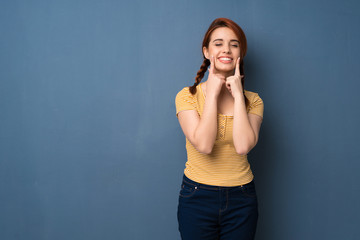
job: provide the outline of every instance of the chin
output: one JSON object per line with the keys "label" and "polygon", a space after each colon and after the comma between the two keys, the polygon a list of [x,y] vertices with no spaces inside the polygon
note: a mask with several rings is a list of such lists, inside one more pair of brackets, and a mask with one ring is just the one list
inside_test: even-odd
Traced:
{"label": "chin", "polygon": [[228,64],[217,64],[216,68],[220,71],[230,71],[235,69],[236,65]]}
{"label": "chin", "polygon": [[234,73],[235,68],[233,67],[219,67],[221,68],[217,68],[217,71],[220,73],[229,74]]}

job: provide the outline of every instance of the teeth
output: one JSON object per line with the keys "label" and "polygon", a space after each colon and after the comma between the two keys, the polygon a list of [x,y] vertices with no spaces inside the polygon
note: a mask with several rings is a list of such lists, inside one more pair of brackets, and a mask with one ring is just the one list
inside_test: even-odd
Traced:
{"label": "teeth", "polygon": [[232,59],[230,58],[220,58],[220,60],[230,61]]}

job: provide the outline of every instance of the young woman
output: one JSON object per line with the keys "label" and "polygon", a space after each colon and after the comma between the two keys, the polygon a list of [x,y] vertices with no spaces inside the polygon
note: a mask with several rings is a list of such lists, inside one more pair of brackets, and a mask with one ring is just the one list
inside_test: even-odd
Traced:
{"label": "young woman", "polygon": [[[220,18],[213,21],[206,33],[203,40],[202,49],[204,60],[198,72],[193,86],[184,88],[176,95],[176,109],[179,122],[186,138],[187,160],[180,192],[178,210],[179,231],[183,240],[205,240],[232,239],[241,240],[254,239],[258,215],[256,194],[253,176],[246,154],[257,144],[263,115],[263,102],[257,93],[244,90],[244,59],[247,49],[246,37],[241,28],[232,20],[224,18]],[[200,83],[206,70],[209,70],[207,81]]]}

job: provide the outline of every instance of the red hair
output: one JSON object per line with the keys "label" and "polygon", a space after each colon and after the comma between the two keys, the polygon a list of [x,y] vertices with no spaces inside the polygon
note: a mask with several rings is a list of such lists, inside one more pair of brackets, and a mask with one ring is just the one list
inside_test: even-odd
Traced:
{"label": "red hair", "polygon": [[[211,36],[214,30],[221,27],[226,27],[232,30],[237,37],[240,43],[240,60],[241,58],[240,67],[240,74],[244,76],[241,81],[242,81],[242,85],[244,90],[244,80],[245,76],[244,71],[244,62],[243,60],[246,54],[247,50],[247,44],[246,37],[241,27],[231,20],[226,18],[218,18],[213,21],[205,34],[202,45],[202,50],[205,46],[208,49]],[[201,81],[207,69],[210,64],[210,60],[206,59],[203,53],[204,60],[196,76],[194,85],[189,87],[191,94],[196,94],[196,87]],[[246,96],[245,98],[248,103]]]}

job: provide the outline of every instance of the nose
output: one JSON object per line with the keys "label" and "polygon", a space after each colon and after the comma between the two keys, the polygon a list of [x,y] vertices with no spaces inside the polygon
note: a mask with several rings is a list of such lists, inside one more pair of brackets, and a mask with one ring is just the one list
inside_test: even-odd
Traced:
{"label": "nose", "polygon": [[230,47],[226,44],[224,44],[223,52],[226,53],[230,53]]}

